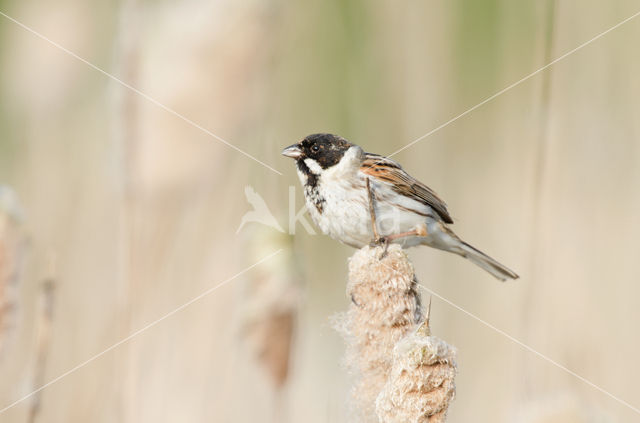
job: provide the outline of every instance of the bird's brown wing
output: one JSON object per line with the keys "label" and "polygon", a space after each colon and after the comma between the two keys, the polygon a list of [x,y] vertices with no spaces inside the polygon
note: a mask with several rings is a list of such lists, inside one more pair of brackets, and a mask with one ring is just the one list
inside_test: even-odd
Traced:
{"label": "bird's brown wing", "polygon": [[365,159],[360,167],[360,171],[381,181],[391,184],[394,190],[398,193],[414,199],[434,209],[445,223],[454,223],[448,211],[446,203],[438,197],[436,193],[428,187],[408,174],[399,164],[388,158],[371,153],[365,153]]}

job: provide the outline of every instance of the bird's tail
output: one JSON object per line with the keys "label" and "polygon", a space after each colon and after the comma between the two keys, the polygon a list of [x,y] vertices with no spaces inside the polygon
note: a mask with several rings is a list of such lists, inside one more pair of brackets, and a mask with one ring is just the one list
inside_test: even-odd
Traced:
{"label": "bird's tail", "polygon": [[491,274],[498,279],[505,281],[508,279],[516,279],[520,277],[517,274],[502,264],[470,245],[463,241],[460,241],[460,248],[462,251],[458,253]]}

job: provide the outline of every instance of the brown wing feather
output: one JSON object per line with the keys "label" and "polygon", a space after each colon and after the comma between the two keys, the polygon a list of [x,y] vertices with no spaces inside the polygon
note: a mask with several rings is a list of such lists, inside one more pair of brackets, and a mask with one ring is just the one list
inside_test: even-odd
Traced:
{"label": "brown wing feather", "polygon": [[392,184],[394,190],[400,194],[410,197],[430,207],[437,212],[441,219],[446,223],[454,223],[448,211],[446,203],[438,197],[436,193],[428,187],[408,174],[399,164],[392,160],[372,153],[365,153],[365,159],[361,166],[360,171],[382,181]]}

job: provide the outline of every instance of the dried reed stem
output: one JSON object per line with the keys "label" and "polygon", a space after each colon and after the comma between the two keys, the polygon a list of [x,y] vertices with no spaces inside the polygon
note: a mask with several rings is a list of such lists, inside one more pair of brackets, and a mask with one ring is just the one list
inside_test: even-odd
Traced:
{"label": "dried reed stem", "polygon": [[0,359],[9,343],[10,335],[16,324],[18,296],[18,286],[21,276],[26,247],[26,237],[21,224],[22,220],[22,211],[15,192],[8,186],[0,185]]}
{"label": "dried reed stem", "polygon": [[[41,387],[44,383],[45,370],[50,347],[52,331],[54,306],[55,280],[52,275],[44,281],[41,287],[39,309],[37,319],[36,344],[35,349],[36,353],[34,365],[34,371],[32,383],[33,389]],[[32,423],[36,422],[41,409],[41,401],[42,391],[37,391],[31,398],[27,422]]]}
{"label": "dried reed stem", "polygon": [[418,422],[443,421],[449,401],[454,397],[455,350],[442,341],[428,335],[428,323],[422,324],[423,316],[413,267],[403,250],[398,245],[390,245],[385,256],[381,247],[365,247],[357,251],[350,260],[347,293],[352,301],[348,311],[336,320],[336,328],[344,334],[347,343],[346,362],[355,372],[357,380],[353,389],[353,404],[359,421],[402,422]]}
{"label": "dried reed stem", "polygon": [[11,325],[9,324],[10,316],[14,308],[14,302],[9,293],[9,289],[12,278],[12,260],[10,256],[10,252],[1,227],[0,228],[0,353],[3,351],[9,329]]}

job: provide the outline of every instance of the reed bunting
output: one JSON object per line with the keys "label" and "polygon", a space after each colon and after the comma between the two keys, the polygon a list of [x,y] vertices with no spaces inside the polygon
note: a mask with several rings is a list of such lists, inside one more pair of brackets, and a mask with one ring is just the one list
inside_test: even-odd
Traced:
{"label": "reed bunting", "polygon": [[453,222],[446,205],[431,189],[411,176],[396,162],[376,154],[366,153],[358,146],[337,135],[323,133],[309,135],[301,141],[284,149],[282,154],[296,160],[297,172],[303,186],[306,206],[315,224],[326,234],[348,245],[359,248],[371,243],[398,243],[404,248],[419,245],[425,245],[457,254],[468,259],[500,280],[517,279],[518,275],[500,263],[460,239],[449,227]]}

